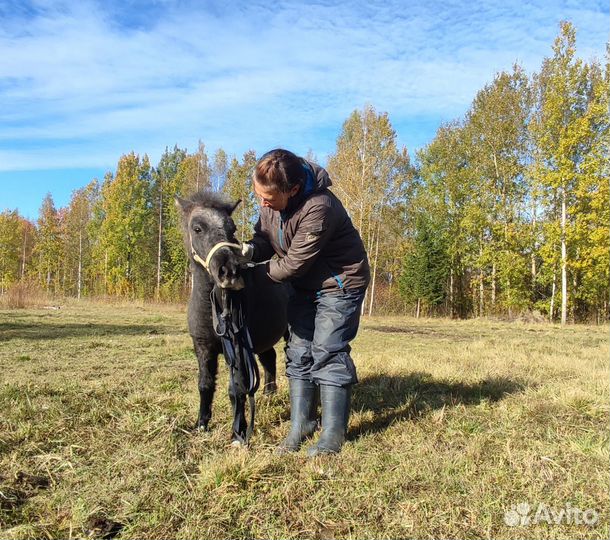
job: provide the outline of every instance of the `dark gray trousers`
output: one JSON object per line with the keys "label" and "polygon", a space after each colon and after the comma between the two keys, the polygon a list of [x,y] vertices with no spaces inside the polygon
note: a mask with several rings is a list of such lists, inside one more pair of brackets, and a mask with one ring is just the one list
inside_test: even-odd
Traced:
{"label": "dark gray trousers", "polygon": [[288,320],[290,335],[286,348],[286,374],[289,378],[309,380],[319,384],[342,386],[357,383],[356,369],[350,354],[351,349],[349,342],[355,338],[359,325],[361,307],[366,289],[339,290],[312,292],[294,289],[288,304]]}

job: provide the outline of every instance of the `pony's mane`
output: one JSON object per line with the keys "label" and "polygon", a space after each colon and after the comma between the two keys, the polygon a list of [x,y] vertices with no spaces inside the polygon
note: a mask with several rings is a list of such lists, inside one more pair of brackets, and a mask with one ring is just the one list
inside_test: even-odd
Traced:
{"label": "pony's mane", "polygon": [[206,208],[211,208],[225,211],[233,205],[226,195],[205,189],[194,194],[188,199],[194,206]]}
{"label": "pony's mane", "polygon": [[181,221],[186,250],[190,254],[190,243],[188,230],[189,218],[195,208],[208,208],[224,212],[229,216],[234,209],[237,203],[231,201],[226,195],[205,189],[191,195],[188,199],[176,198],[176,202],[182,208],[182,217]]}

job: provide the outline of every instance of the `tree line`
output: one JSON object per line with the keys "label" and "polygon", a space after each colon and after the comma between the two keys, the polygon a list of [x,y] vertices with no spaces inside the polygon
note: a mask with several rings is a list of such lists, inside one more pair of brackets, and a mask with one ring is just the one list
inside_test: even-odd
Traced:
{"label": "tree line", "polygon": [[[333,153],[325,164],[333,180],[333,189],[344,203],[367,248],[373,276],[363,308],[366,313],[392,312],[460,317],[516,314],[536,311],[551,321],[601,321],[607,317],[610,288],[610,201],[608,153],[610,137],[608,114],[610,79],[609,62],[583,61],[576,56],[576,36],[574,26],[564,21],[551,51],[538,72],[528,76],[519,65],[499,74],[477,94],[465,116],[442,125],[431,142],[412,158],[405,147],[400,147],[388,114],[377,112],[371,104],[353,112],[344,122]],[[129,153],[119,159],[116,172],[73,192],[69,206],[57,209],[50,194],[44,199],[36,224],[9,210],[0,213],[0,293],[19,282],[34,281],[51,293],[78,297],[107,295],[165,301],[184,300],[190,289],[190,276],[174,195],[187,196],[205,187],[242,201],[234,215],[239,241],[250,239],[258,208],[249,181],[258,156],[250,149],[239,159],[220,149],[209,156],[202,141],[194,154],[178,147],[167,148],[155,167],[147,157]]]}

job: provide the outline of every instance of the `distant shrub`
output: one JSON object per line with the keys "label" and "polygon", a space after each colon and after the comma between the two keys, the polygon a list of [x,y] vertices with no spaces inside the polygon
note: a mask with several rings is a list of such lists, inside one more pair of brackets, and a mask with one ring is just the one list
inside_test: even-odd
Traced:
{"label": "distant shrub", "polygon": [[30,307],[41,307],[48,301],[46,293],[37,285],[30,282],[25,281],[15,283],[10,286],[0,298],[0,306],[4,308],[13,309],[24,309]]}

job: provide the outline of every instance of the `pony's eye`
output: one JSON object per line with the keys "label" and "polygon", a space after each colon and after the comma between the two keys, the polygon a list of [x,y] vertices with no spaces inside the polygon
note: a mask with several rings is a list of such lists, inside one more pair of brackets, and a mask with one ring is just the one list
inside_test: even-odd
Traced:
{"label": "pony's eye", "polygon": [[201,227],[197,226],[194,226],[193,229],[196,233],[201,233],[202,231]]}

